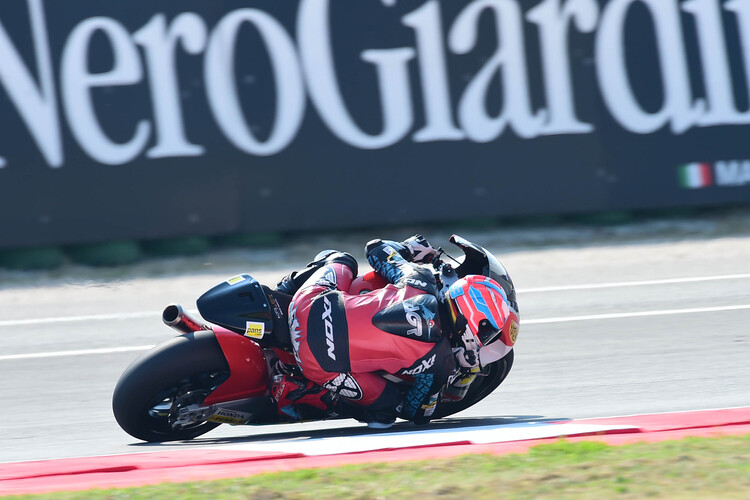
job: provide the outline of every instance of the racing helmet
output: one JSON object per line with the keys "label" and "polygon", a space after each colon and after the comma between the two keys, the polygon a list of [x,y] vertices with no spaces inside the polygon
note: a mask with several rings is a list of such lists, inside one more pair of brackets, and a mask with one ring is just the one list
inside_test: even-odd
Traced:
{"label": "racing helmet", "polygon": [[510,306],[506,293],[497,281],[482,275],[468,275],[453,283],[449,288],[446,295],[451,317],[457,333],[463,336],[464,343],[474,341],[478,348],[490,342],[500,336],[501,341],[511,348],[515,342],[518,328],[518,316],[516,311]]}

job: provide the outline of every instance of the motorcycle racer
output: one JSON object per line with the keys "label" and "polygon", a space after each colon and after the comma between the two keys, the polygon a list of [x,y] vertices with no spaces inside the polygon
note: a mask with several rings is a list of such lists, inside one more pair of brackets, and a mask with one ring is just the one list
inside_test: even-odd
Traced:
{"label": "motorcycle racer", "polygon": [[[361,420],[376,428],[390,427],[397,416],[424,424],[431,418],[441,390],[461,366],[466,375],[471,369],[478,371],[484,358],[478,353],[483,345],[497,338],[490,359],[498,359],[510,351],[515,341],[515,332],[508,330],[509,319],[514,314],[502,286],[486,276],[468,275],[441,289],[431,269],[425,266],[436,258],[437,252],[422,235],[416,235],[402,242],[377,239],[369,242],[364,249],[368,262],[389,284],[383,288],[359,295],[350,294],[349,289],[358,272],[358,262],[348,253],[330,250],[322,253],[304,270],[288,275],[277,285],[277,290],[293,295],[289,310],[289,326],[295,356],[305,378],[314,383],[309,386],[294,380],[292,375],[279,376],[272,391],[280,410],[295,418],[300,418],[296,403],[307,404],[319,409],[326,407],[331,398],[356,405],[364,410]],[[404,395],[397,384],[388,380],[387,374],[413,377],[414,381]]]}

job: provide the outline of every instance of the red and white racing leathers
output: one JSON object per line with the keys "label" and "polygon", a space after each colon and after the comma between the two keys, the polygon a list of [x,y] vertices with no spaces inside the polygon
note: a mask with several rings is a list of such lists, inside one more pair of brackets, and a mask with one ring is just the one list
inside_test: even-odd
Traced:
{"label": "red and white racing leathers", "polygon": [[[408,262],[404,257],[404,247],[398,243],[374,239],[367,247],[368,260],[375,270],[390,282],[384,288],[360,295],[347,293],[357,272],[353,265],[333,254],[329,262],[314,273],[295,294],[289,308],[291,337],[295,355],[305,377],[321,385],[333,393],[369,410],[375,420],[386,420],[400,411],[400,415],[417,421],[429,418],[432,409],[423,404],[439,391],[456,368],[448,338],[449,329],[444,336],[441,330],[441,315],[434,276],[429,269]],[[395,384],[386,380],[378,372],[413,376],[415,381],[405,397]]]}

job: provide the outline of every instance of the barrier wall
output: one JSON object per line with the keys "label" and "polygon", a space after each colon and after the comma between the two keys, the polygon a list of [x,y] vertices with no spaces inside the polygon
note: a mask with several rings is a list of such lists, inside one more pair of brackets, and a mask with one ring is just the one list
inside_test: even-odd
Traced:
{"label": "barrier wall", "polygon": [[0,182],[2,197],[0,247],[338,227],[447,220],[481,216],[507,216],[748,203],[750,199],[750,2],[746,0],[523,0],[427,1],[383,0],[128,1],[82,0],[73,2],[7,0],[0,3]]}

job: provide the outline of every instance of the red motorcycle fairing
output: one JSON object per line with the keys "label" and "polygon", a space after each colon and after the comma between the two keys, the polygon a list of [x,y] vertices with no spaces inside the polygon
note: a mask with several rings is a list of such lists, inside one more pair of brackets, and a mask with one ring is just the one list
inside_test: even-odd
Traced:
{"label": "red motorcycle fairing", "polygon": [[230,372],[229,378],[207,397],[202,405],[206,406],[231,401],[262,396],[269,394],[270,380],[264,353],[261,347],[256,343],[248,338],[221,327],[214,326],[213,331],[229,366]]}

